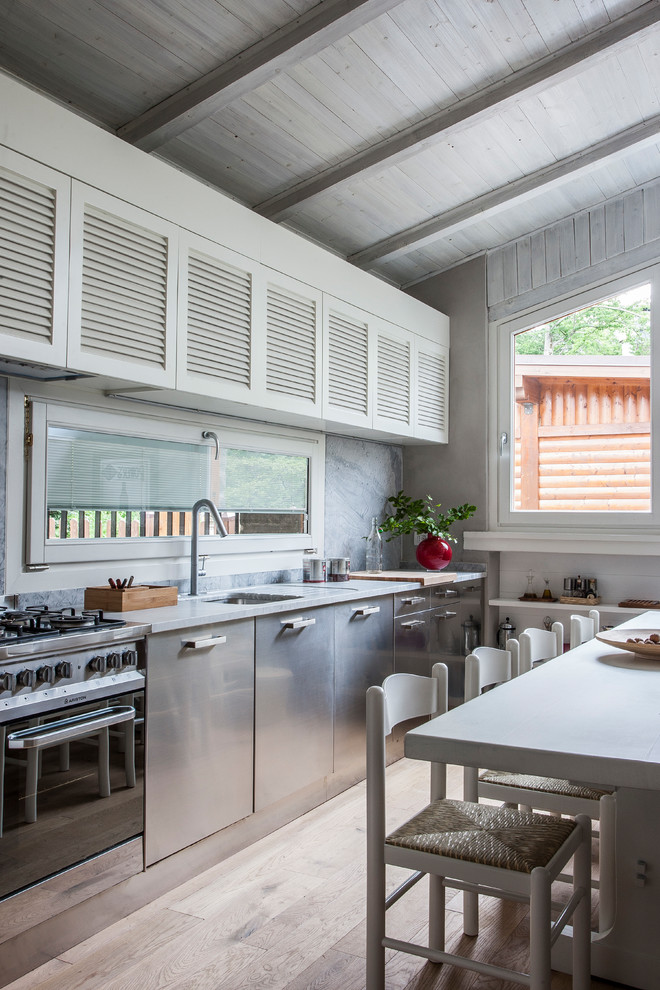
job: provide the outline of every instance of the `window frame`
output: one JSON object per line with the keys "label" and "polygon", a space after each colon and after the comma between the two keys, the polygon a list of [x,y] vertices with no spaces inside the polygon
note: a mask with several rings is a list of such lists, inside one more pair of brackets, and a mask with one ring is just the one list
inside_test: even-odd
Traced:
{"label": "window frame", "polygon": [[[77,574],[81,584],[89,580],[89,573],[101,573],[100,584],[118,568],[159,570],[161,580],[183,578],[189,571],[190,536],[133,537],[51,541],[46,540],[46,448],[48,424],[80,427],[82,416],[86,427],[103,432],[199,442],[214,450],[214,440],[202,440],[202,430],[217,433],[221,446],[307,456],[309,460],[308,497],[309,532],[304,534],[233,534],[225,538],[199,535],[199,553],[208,556],[208,573],[232,573],[300,566],[302,552],[323,545],[325,441],[324,434],[276,425],[264,424],[166,407],[156,409],[87,392],[78,397],[55,386],[33,386],[11,380],[8,398],[8,475],[13,481],[7,485],[7,585],[12,592],[34,588],[34,571],[50,571],[48,586],[71,586]],[[32,400],[32,442],[25,457],[24,448],[25,398]],[[72,576],[67,585],[53,576],[65,572]],[[43,588],[45,575],[40,575],[39,588]]]}
{"label": "window frame", "polygon": [[[654,265],[626,275],[602,281],[580,291],[491,324],[491,334],[496,350],[496,359],[491,365],[492,422],[497,425],[491,440],[490,528],[494,530],[533,534],[538,531],[588,534],[627,533],[660,534],[660,390],[653,385],[660,380],[660,265]],[[643,284],[651,285],[651,344],[650,369],[651,449],[651,512],[606,512],[527,510],[513,508],[513,459],[515,451],[515,399],[513,387],[515,357],[513,343],[513,335],[556,319]],[[502,440],[505,433],[508,441]]]}

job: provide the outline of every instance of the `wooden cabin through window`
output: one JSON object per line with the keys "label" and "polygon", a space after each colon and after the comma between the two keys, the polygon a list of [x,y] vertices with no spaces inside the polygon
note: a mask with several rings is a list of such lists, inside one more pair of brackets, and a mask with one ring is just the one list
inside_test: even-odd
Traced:
{"label": "wooden cabin through window", "polygon": [[647,284],[545,324],[514,334],[515,456],[513,495],[513,511],[592,512],[651,512],[650,293]]}

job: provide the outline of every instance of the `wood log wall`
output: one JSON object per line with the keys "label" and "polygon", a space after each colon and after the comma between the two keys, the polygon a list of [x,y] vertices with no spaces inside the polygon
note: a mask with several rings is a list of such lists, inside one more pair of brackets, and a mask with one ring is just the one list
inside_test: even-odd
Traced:
{"label": "wood log wall", "polygon": [[650,390],[648,381],[633,380],[608,382],[583,380],[534,379],[524,381],[516,403],[515,467],[515,505],[516,509],[614,511],[650,511]]}

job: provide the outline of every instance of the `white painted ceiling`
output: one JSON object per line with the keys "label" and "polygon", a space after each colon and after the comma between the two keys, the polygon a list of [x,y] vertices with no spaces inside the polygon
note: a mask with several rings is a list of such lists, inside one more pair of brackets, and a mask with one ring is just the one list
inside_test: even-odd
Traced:
{"label": "white painted ceiling", "polygon": [[295,230],[395,284],[406,286],[537,228],[612,198],[660,176],[660,0],[276,0],[0,0],[0,67],[134,144],[198,177],[260,213]]}

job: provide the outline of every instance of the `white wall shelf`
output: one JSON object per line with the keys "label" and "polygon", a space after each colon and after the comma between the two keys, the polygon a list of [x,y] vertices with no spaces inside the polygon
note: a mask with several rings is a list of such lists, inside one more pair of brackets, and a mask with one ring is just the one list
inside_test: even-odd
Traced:
{"label": "white wall shelf", "polygon": [[[630,616],[639,614],[647,609],[641,608],[624,608],[612,603],[601,602],[597,605],[588,604],[585,599],[585,604],[568,604],[557,601],[522,601],[518,599],[499,598],[489,600],[488,605],[509,609],[517,608],[543,610],[575,612],[579,610],[587,611],[594,607],[599,611]],[[659,623],[660,621],[660,609],[659,611]]]}

